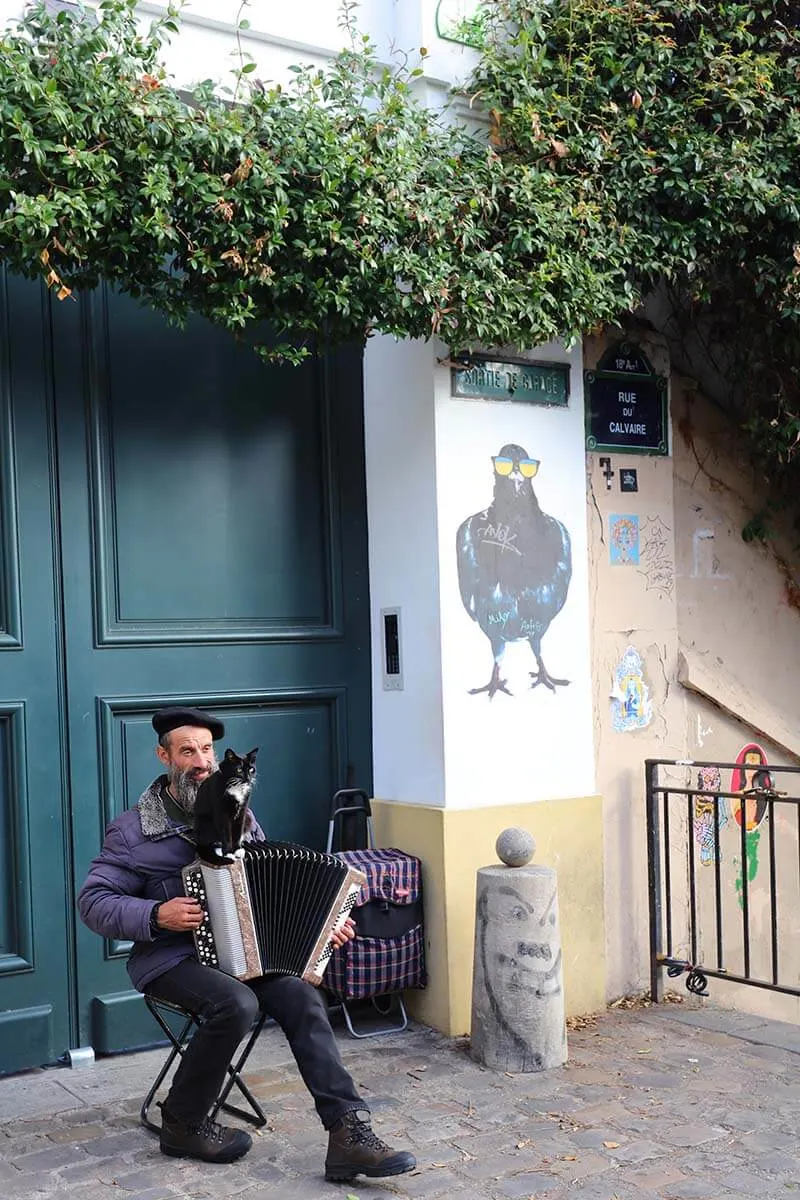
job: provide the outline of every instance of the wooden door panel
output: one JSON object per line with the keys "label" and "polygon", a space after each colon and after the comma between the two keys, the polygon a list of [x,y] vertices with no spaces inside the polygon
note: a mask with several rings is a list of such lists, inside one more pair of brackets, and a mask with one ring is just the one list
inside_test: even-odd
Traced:
{"label": "wooden door panel", "polygon": [[[226,721],[226,744],[240,751],[260,746],[254,811],[272,836],[324,846],[330,795],[346,782],[350,763],[363,781],[370,778],[368,608],[359,357],[284,370],[265,366],[250,349],[198,320],[179,332],[118,295],[99,293],[59,312],[56,340],[59,471],[64,570],[69,749],[73,797],[76,886],[80,883],[109,818],[131,805],[158,771],[150,719],[154,710],[168,703],[201,704]],[[104,1052],[152,1038],[150,1022],[124,971],[125,946],[107,944],[80,926],[77,931],[82,1039]]]}
{"label": "wooden door panel", "polygon": [[71,877],[59,705],[61,690],[57,610],[58,574],[53,541],[54,483],[47,456],[52,440],[48,383],[49,342],[40,287],[0,273],[0,1074],[54,1060],[70,1046],[70,1018],[75,982],[69,954]]}

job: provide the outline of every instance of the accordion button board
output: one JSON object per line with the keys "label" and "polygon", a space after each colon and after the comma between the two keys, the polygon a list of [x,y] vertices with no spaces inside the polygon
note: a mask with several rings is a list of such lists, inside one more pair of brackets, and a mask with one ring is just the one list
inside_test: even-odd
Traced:
{"label": "accordion button board", "polygon": [[245,845],[245,855],[229,864],[211,865],[199,859],[183,869],[184,891],[201,904],[205,917],[194,938],[199,961],[243,980],[270,974],[294,974],[315,984],[320,984],[334,948],[332,933],[339,930],[355,905],[366,878],[364,873],[332,855],[288,843],[264,842]]}

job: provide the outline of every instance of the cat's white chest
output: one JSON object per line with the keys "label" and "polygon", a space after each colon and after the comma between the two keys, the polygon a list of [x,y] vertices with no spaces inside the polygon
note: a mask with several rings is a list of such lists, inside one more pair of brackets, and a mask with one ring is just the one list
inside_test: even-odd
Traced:
{"label": "cat's white chest", "polygon": [[227,794],[235,800],[237,807],[241,807],[248,799],[250,791],[250,785],[243,781],[237,781],[229,784],[226,789]]}

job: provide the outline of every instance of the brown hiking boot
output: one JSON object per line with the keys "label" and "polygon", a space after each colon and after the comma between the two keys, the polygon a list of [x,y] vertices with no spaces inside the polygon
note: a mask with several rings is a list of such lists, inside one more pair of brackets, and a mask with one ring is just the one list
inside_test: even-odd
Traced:
{"label": "brown hiking boot", "polygon": [[161,1104],[162,1118],[160,1138],[160,1149],[165,1155],[192,1158],[214,1163],[230,1163],[240,1158],[248,1152],[252,1145],[252,1138],[244,1131],[221,1126],[207,1117],[199,1122],[186,1123],[173,1118]]}
{"label": "brown hiking boot", "polygon": [[329,1142],[325,1166],[325,1177],[327,1181],[348,1182],[360,1174],[373,1178],[397,1175],[413,1170],[416,1166],[416,1160],[413,1155],[406,1151],[393,1150],[377,1137],[371,1127],[369,1113],[363,1110],[347,1112],[329,1131]]}

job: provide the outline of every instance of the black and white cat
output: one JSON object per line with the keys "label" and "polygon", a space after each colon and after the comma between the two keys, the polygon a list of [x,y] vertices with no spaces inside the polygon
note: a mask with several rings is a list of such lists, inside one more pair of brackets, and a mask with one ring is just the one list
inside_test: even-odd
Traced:
{"label": "black and white cat", "polygon": [[258,747],[241,757],[229,748],[225,752],[218,769],[205,779],[198,790],[194,808],[194,835],[198,857],[213,865],[231,864],[235,857],[241,857],[250,799],[256,776],[255,760]]}

